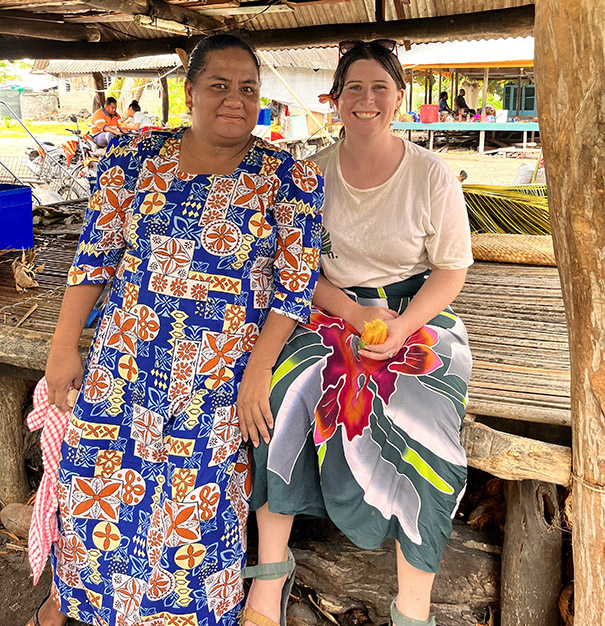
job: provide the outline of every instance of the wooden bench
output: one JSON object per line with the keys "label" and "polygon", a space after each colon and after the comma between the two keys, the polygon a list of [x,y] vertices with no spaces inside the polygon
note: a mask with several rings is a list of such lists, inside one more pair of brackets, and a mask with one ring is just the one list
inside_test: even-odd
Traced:
{"label": "wooden bench", "polygon": [[[542,523],[545,503],[557,498],[554,484],[569,485],[572,454],[568,444],[570,429],[570,390],[567,334],[557,268],[478,262],[470,269],[466,285],[453,306],[466,324],[474,359],[474,368],[469,390],[468,412],[462,435],[470,465],[510,481],[508,515],[511,521],[531,509],[535,525],[525,529],[529,536],[520,537],[514,521],[507,525],[502,568],[502,596],[503,626],[521,622],[517,612],[519,594],[531,584],[518,556],[520,544],[533,544],[540,553],[524,550],[532,560],[550,559],[562,550],[549,542],[551,528]],[[14,255],[0,256],[0,463],[4,469],[0,476],[0,500],[4,503],[26,500],[27,492],[23,457],[22,404],[33,383],[42,376],[62,298],[65,278],[76,248],[77,235],[40,236],[36,243],[39,253],[36,261],[44,264],[44,270],[38,277],[40,287],[19,295],[15,290],[10,267]],[[556,605],[552,593],[558,582],[550,577],[550,591],[539,590],[548,605]],[[84,332],[80,345],[82,356],[86,355],[94,330],[89,329]],[[379,611],[389,611],[386,597]],[[557,510],[551,522],[559,524]],[[447,583],[437,581],[436,590]],[[35,304],[35,311],[23,320]]]}

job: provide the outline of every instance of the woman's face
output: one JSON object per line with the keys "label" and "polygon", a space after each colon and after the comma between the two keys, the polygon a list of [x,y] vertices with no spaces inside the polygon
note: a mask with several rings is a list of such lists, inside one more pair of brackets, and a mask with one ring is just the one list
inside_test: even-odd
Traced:
{"label": "woman's face", "polygon": [[248,137],[256,124],[259,112],[260,86],[257,68],[251,56],[247,51],[237,48],[228,48],[207,53],[205,70],[197,74],[192,84],[188,79],[185,83],[186,105],[191,108],[192,128],[203,133],[211,143],[222,144],[236,143]]}
{"label": "woman's face", "polygon": [[376,61],[372,59],[361,59],[352,63],[347,72],[342,92],[337,100],[337,107],[348,136],[352,134],[357,134],[363,136],[371,136],[390,131],[390,125],[395,111],[402,102],[404,94],[403,89],[398,89],[395,82],[388,72]]}

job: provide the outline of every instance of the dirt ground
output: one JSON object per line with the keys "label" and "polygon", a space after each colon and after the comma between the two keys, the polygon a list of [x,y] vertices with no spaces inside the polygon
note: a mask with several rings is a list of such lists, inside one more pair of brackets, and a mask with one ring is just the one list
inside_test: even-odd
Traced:
{"label": "dirt ground", "polygon": [[[50,581],[50,573],[47,569],[40,582],[35,588],[31,586],[30,573],[24,541],[16,542],[5,534],[0,527],[0,626],[24,626],[48,592]],[[511,184],[519,167],[523,163],[535,164],[535,160],[481,155],[468,151],[453,151],[439,154],[447,163],[457,176],[462,169],[466,171],[468,175],[466,182],[476,184]],[[0,141],[0,154],[23,154],[26,146],[32,143],[27,140],[14,140],[10,142]],[[7,547],[6,543],[13,543],[19,547]]]}

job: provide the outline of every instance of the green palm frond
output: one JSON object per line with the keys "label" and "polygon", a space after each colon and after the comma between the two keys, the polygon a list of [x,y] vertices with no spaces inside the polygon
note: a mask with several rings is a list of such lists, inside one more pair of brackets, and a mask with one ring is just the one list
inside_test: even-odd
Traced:
{"label": "green palm frond", "polygon": [[472,232],[479,233],[523,234],[538,235],[551,234],[546,186],[540,184],[513,186],[468,185],[462,185]]}

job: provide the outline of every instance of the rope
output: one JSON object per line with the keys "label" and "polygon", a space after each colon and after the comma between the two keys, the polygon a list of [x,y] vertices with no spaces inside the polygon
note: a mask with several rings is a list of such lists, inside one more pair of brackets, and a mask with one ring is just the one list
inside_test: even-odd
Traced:
{"label": "rope", "polygon": [[572,471],[572,479],[578,482],[583,486],[590,490],[598,493],[605,494],[605,487],[603,486],[590,483],[576,474],[575,471]]}

